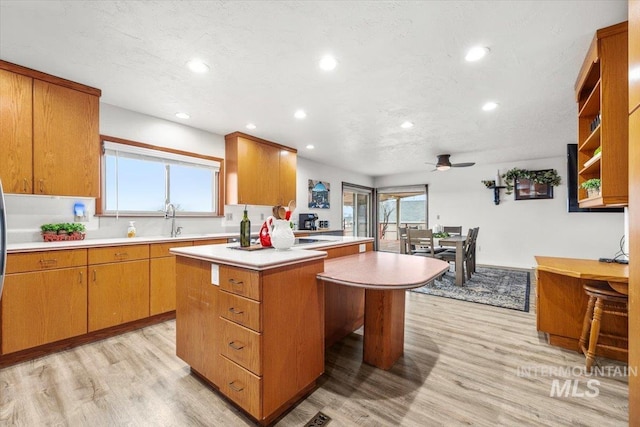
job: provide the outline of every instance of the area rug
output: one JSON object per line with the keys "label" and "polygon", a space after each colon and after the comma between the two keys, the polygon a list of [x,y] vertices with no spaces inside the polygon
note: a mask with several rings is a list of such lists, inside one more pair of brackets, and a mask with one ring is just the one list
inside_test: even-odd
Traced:
{"label": "area rug", "polygon": [[478,267],[472,278],[466,281],[462,287],[455,285],[455,272],[450,271],[440,278],[420,288],[411,289],[411,291],[437,296],[473,302],[527,312],[529,311],[530,278],[530,272],[486,267]]}

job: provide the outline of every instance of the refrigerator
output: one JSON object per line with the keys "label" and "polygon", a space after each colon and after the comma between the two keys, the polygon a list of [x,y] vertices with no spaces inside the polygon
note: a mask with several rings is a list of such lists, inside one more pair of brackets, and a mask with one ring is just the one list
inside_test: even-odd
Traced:
{"label": "refrigerator", "polygon": [[6,213],[4,196],[1,179],[0,181],[0,299],[1,301],[5,272],[6,268],[7,246],[7,234]]}

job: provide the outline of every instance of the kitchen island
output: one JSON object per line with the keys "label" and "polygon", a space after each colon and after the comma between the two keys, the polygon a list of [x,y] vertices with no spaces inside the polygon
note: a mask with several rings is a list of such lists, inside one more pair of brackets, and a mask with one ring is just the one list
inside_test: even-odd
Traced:
{"label": "kitchen island", "polygon": [[[342,289],[363,291],[372,286],[376,297],[370,300],[367,316],[378,316],[369,325],[395,324],[393,330],[384,337],[392,342],[393,354],[386,355],[383,341],[369,341],[371,349],[368,354],[381,353],[385,361],[365,360],[385,369],[389,368],[402,353],[403,341],[404,308],[378,311],[378,302],[385,305],[389,295],[397,303],[405,289],[422,285],[444,271],[448,265],[441,261],[395,254],[381,254],[387,257],[379,268],[388,270],[383,281],[373,279],[377,270],[371,270],[359,280],[353,280],[352,273],[374,258],[379,259],[378,253],[368,252],[372,239],[329,236],[319,236],[316,240],[285,251],[270,249],[246,251],[231,245],[216,245],[170,249],[176,257],[177,295],[176,322],[176,354],[190,365],[192,372],[210,384],[261,424],[270,424],[314,389],[317,378],[324,372],[325,316],[333,316],[331,307],[327,306],[325,287],[330,284]],[[427,268],[406,274],[402,272],[411,262],[428,264]],[[332,267],[328,274],[321,275],[325,270],[324,259],[332,253]],[[358,253],[371,254],[372,258],[361,259]],[[353,300],[348,304],[355,308],[360,302]],[[394,283],[410,277],[406,283]],[[351,270],[342,260],[352,264]],[[393,276],[397,279],[391,281],[385,280]]]}

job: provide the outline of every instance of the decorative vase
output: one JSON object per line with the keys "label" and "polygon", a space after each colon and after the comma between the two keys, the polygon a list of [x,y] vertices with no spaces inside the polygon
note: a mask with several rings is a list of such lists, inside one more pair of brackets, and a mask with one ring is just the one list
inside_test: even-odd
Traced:
{"label": "decorative vase", "polygon": [[588,198],[595,198],[600,196],[600,188],[588,188],[587,191]]}

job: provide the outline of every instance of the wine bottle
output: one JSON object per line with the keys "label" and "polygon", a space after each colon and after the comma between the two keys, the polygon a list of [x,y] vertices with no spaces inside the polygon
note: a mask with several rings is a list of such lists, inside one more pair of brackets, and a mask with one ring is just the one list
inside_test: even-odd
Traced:
{"label": "wine bottle", "polygon": [[250,221],[248,217],[247,208],[245,204],[244,214],[240,226],[240,247],[250,247]]}

